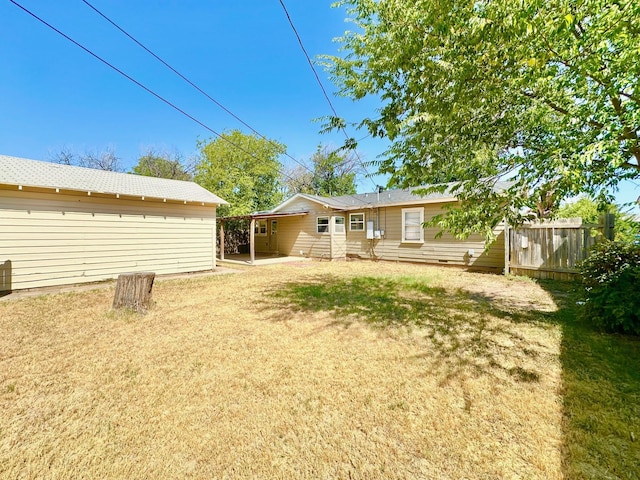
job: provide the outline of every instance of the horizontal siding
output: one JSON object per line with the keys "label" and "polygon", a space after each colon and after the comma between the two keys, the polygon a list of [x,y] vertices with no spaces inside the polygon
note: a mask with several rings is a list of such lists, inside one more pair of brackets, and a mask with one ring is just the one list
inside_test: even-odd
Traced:
{"label": "horizontal siding", "polygon": [[[457,239],[449,234],[445,233],[439,238],[435,238],[439,231],[437,228],[424,228],[424,243],[402,243],[402,207],[390,207],[370,212],[365,220],[375,220],[377,229],[384,230],[384,237],[376,240],[366,240],[366,232],[347,232],[347,255],[355,255],[365,258],[374,258],[384,260],[439,264],[449,264],[469,267],[502,269],[504,265],[504,234],[502,226],[496,229],[497,239],[486,252],[484,237],[477,235],[472,235],[464,240]],[[426,222],[441,210],[437,205],[425,205],[424,218]],[[469,256],[469,249],[474,249],[474,256]]]}
{"label": "horizontal siding", "polygon": [[[17,289],[97,281],[115,278],[121,273],[146,270],[161,274],[206,270],[213,269],[215,237],[215,208],[196,205],[86,197],[71,195],[0,190],[0,264],[10,265],[10,289]],[[4,273],[5,289],[9,287]]]}
{"label": "horizontal siding", "polygon": [[303,256],[317,258],[330,258],[331,250],[331,234],[317,234],[317,216],[331,216],[331,211],[323,210],[325,211],[311,211],[308,215],[291,217],[283,217],[279,219],[278,230],[278,242],[279,252],[286,255],[297,256]]}

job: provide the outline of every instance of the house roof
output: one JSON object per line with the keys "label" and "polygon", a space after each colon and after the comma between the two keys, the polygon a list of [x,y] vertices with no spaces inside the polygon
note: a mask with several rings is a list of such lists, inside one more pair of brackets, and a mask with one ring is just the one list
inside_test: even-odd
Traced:
{"label": "house roof", "polygon": [[[405,189],[389,190],[380,192],[346,195],[334,197],[324,197],[315,195],[299,193],[279,205],[272,210],[274,212],[286,210],[289,205],[297,199],[302,198],[336,210],[358,210],[366,208],[372,208],[418,204],[452,202],[456,200],[455,196],[452,192],[452,188],[455,184],[452,183],[447,185],[446,189],[443,193],[435,192],[424,195],[417,194],[416,190],[428,188],[425,186]],[[496,188],[502,188],[502,185],[496,185]]]}
{"label": "house roof", "polygon": [[194,182],[151,177],[73,166],[0,155],[0,184],[13,185],[24,187],[48,188],[55,189],[162,199],[187,202],[196,202],[220,205],[228,203]]}

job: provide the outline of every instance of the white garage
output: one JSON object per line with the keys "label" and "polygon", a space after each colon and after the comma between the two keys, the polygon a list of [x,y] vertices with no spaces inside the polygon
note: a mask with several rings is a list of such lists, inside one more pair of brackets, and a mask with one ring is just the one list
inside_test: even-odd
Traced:
{"label": "white garage", "polygon": [[151,271],[160,274],[180,273],[211,270],[216,267],[216,207],[226,202],[195,183],[97,170],[12,157],[0,155],[0,291],[108,280],[126,272]]}

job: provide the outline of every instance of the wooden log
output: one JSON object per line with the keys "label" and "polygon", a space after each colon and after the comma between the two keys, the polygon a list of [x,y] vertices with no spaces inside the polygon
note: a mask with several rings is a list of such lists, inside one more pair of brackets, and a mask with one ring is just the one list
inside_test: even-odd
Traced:
{"label": "wooden log", "polygon": [[119,274],[117,281],[113,303],[113,309],[124,308],[129,308],[138,312],[144,312],[151,307],[152,293],[152,288],[155,277],[155,273],[151,272],[138,272],[132,273]]}

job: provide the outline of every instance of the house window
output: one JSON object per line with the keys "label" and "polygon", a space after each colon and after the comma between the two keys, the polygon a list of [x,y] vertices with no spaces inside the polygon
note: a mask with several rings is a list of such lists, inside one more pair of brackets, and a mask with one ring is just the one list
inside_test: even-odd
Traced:
{"label": "house window", "polygon": [[254,232],[256,236],[266,236],[267,234],[267,220],[257,220],[256,219],[255,224]]}
{"label": "house window", "polygon": [[351,214],[349,215],[349,219],[350,231],[364,231],[364,213],[354,213],[356,214]]}
{"label": "house window", "polygon": [[422,225],[424,222],[424,208],[407,208],[402,210],[402,242],[411,243],[424,243],[424,230]]}
{"label": "house window", "polygon": [[272,220],[271,223],[271,235],[276,235],[277,233],[277,220]]}
{"label": "house window", "polygon": [[329,218],[330,217],[327,216],[323,217],[317,217],[317,233],[328,233],[329,231]]}
{"label": "house window", "polygon": [[340,234],[345,233],[345,217],[337,216],[335,218],[334,229],[334,233]]}

